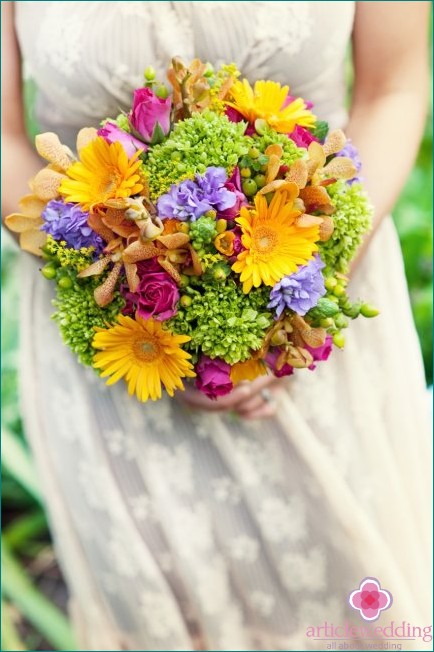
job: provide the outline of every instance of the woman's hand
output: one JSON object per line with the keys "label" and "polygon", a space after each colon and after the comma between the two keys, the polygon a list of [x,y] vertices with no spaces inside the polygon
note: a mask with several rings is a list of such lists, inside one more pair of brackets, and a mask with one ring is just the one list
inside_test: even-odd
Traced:
{"label": "woman's hand", "polygon": [[278,393],[284,389],[284,379],[278,379],[273,376],[269,375],[260,377],[252,381],[243,381],[236,386],[232,392],[215,400],[210,399],[199,391],[191,387],[187,386],[183,394],[178,394],[181,401],[194,408],[216,412],[234,412],[246,419],[257,419],[271,417],[276,413],[277,406],[276,399]]}

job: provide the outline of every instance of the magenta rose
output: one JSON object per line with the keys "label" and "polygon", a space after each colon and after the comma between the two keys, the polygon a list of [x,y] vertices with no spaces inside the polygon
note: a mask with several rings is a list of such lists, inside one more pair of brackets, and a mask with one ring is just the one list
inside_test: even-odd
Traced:
{"label": "magenta rose", "polygon": [[225,188],[236,195],[236,200],[234,206],[218,212],[218,217],[230,220],[238,216],[241,206],[247,205],[247,200],[241,188],[241,177],[239,168],[236,166],[231,176],[224,184]]}
{"label": "magenta rose", "polygon": [[169,319],[176,314],[176,305],[179,299],[179,293],[177,284],[161,267],[153,258],[149,260],[138,263],[137,269],[140,280],[137,290],[133,293],[126,290],[124,294],[129,310],[133,309],[136,310],[139,316],[146,319],[152,317],[157,320],[162,321]]}
{"label": "magenta rose", "polygon": [[133,156],[137,150],[141,150],[145,151],[148,149],[147,145],[129,133],[123,130],[114,123],[109,121],[107,121],[98,131],[98,136],[102,136],[108,143],[120,142],[129,158]]}
{"label": "magenta rose", "polygon": [[129,122],[136,134],[146,142],[153,145],[162,141],[169,132],[171,127],[170,118],[172,103],[171,98],[162,99],[156,96],[152,90],[148,88],[139,88],[134,91],[133,105],[132,110],[129,115]]}
{"label": "magenta rose", "polygon": [[[286,98],[283,104],[282,109],[287,107],[290,104],[299,98],[288,93]],[[310,111],[312,109],[314,105],[312,102],[303,100],[306,108]]]}
{"label": "magenta rose", "polygon": [[268,352],[265,358],[266,362],[269,366],[274,375],[278,378],[291,375],[294,373],[294,368],[286,362],[279,370],[276,367],[277,360],[282,350],[277,347],[272,347]]}
{"label": "magenta rose", "polygon": [[227,395],[233,388],[233,384],[230,378],[230,365],[220,358],[212,359],[207,356],[202,355],[195,369],[197,376],[195,382],[196,388],[211,399],[215,400],[219,396]]}
{"label": "magenta rose", "polygon": [[[333,339],[331,335],[327,335],[324,344],[319,347],[315,348],[305,345],[305,347],[311,354],[313,356],[314,362],[323,361],[327,360],[333,348]],[[313,364],[308,367],[310,370],[314,370],[316,368],[316,364]]]}
{"label": "magenta rose", "polygon": [[319,142],[317,138],[312,135],[312,133],[303,127],[296,125],[296,126],[289,136],[289,137],[298,147],[307,149],[309,147],[310,143],[314,141]]}

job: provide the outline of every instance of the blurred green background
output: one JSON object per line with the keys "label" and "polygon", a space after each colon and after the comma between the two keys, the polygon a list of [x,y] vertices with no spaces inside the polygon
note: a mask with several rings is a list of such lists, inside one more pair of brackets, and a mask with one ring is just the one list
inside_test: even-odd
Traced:
{"label": "blurred green background", "polygon": [[[46,517],[32,460],[24,439],[17,398],[17,372],[19,329],[19,281],[16,262],[17,250],[8,235],[3,232],[2,247],[2,285],[3,299],[2,322],[2,397],[3,403],[2,436],[3,440],[2,541],[3,580],[2,585],[2,650],[20,650],[75,649],[70,626],[65,615],[67,596],[48,534]],[[416,163],[394,211],[394,217],[400,237],[416,326],[419,334],[425,366],[427,385],[432,385],[432,138],[431,107],[429,117]],[[32,84],[27,84],[25,90],[27,106],[32,108],[34,91]],[[32,132],[35,127],[29,115]]]}

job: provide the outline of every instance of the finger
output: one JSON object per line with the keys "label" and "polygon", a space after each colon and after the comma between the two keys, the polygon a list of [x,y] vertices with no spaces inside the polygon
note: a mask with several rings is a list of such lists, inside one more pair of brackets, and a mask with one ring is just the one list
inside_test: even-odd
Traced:
{"label": "finger", "polygon": [[213,411],[216,411],[234,408],[241,401],[250,395],[250,390],[249,386],[236,387],[230,394],[218,398],[214,400],[211,399],[199,391],[187,387],[184,394],[180,396],[185,402],[194,407],[201,408]]}
{"label": "finger", "polygon": [[252,381],[241,381],[236,387],[236,388],[244,386],[249,386],[251,391],[252,395],[258,392],[262,389],[266,388],[274,384],[280,380],[273,375],[269,374],[259,377]]}
{"label": "finger", "polygon": [[240,402],[237,406],[237,412],[241,414],[245,414],[258,409],[264,405],[264,399],[259,393],[254,396],[245,400]]}
{"label": "finger", "polygon": [[269,418],[273,417],[276,413],[277,407],[276,403],[268,403],[262,404],[262,406],[250,412],[244,414],[239,412],[240,417],[246,420],[251,420]]}

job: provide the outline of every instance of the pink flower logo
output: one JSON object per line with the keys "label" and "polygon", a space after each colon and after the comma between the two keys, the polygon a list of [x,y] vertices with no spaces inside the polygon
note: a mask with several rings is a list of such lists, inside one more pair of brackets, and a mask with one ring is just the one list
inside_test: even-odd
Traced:
{"label": "pink flower logo", "polygon": [[359,611],[363,619],[367,621],[374,621],[378,619],[381,611],[389,609],[393,601],[391,593],[381,588],[379,581],[375,578],[367,577],[360,584],[359,588],[351,593],[348,600],[351,607]]}

